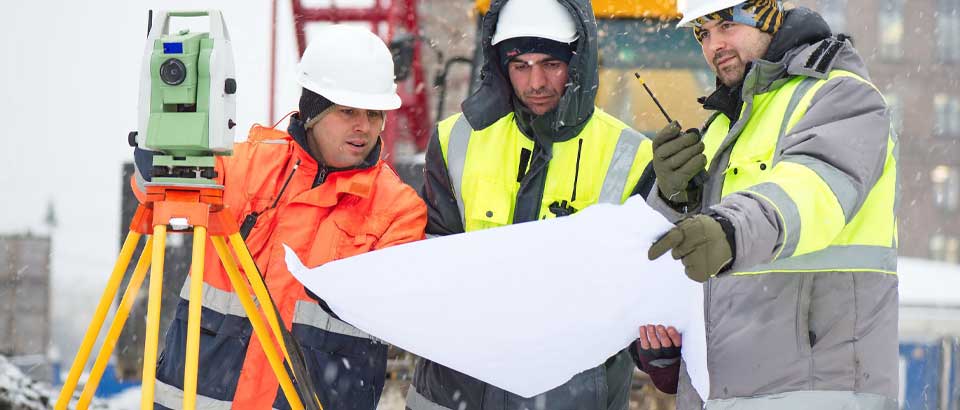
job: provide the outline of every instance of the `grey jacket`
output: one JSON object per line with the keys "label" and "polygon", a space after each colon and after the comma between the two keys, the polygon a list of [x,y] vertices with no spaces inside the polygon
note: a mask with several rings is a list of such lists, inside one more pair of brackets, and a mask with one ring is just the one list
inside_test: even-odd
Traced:
{"label": "grey jacket", "polygon": [[[779,210],[749,191],[734,192],[720,199],[725,175],[740,131],[753,118],[753,96],[774,90],[796,76],[824,79],[827,74],[810,69],[808,63],[817,52],[829,59],[824,66],[852,72],[869,81],[865,65],[849,41],[837,42],[835,54],[823,52],[829,29],[818,14],[803,8],[790,11],[770,48],[785,48],[780,59],[755,61],[748,72],[735,102],[747,105],[741,116],[739,104],[730,107],[710,107],[731,118],[730,131],[711,161],[700,207],[692,211],[723,215],[735,227],[735,261],[728,271],[705,283],[705,311],[711,391],[708,402],[701,403],[682,369],[678,401],[679,409],[739,409],[772,408],[783,409],[838,408],[895,409],[898,390],[897,315],[897,276],[868,269],[812,269],[810,254],[775,260],[788,243]],[[889,117],[883,97],[871,85],[847,76],[831,80],[816,92],[805,115],[778,142],[774,158],[812,164],[839,181],[831,186],[850,222],[882,174],[888,151]],[[675,220],[685,216],[667,206],[658,195],[648,195],[648,203]],[[873,257],[860,248],[831,247],[832,251],[851,251],[844,257],[853,262]],[[873,262],[895,269],[895,238],[892,245]],[[747,271],[764,273],[745,275],[732,274]],[[811,31],[824,34],[810,37]]]}

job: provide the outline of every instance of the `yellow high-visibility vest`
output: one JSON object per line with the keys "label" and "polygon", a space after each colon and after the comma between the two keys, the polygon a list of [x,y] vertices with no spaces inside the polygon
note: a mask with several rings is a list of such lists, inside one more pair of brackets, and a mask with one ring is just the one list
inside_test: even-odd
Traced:
{"label": "yellow high-visibility vest", "polygon": [[[729,162],[724,170],[721,198],[736,192],[747,192],[773,205],[783,228],[783,245],[770,263],[752,267],[743,272],[732,272],[737,275],[792,271],[800,272],[821,271],[872,271],[896,274],[897,235],[896,204],[896,161],[897,139],[892,131],[887,138],[887,152],[882,174],[860,205],[848,181],[849,176],[822,162],[801,157],[781,158],[778,144],[805,114],[814,95],[827,81],[840,77],[851,77],[875,87],[862,77],[848,71],[833,70],[826,79],[797,76],[775,90],[754,96],[750,116],[731,151]],[[718,114],[709,125],[704,135],[705,151],[709,161],[713,161],[731,126],[729,118]]]}
{"label": "yellow high-visibility vest", "polygon": [[[520,187],[519,177],[529,164],[529,157],[534,148],[534,142],[522,134],[514,119],[514,114],[510,113],[483,130],[472,130],[463,114],[456,114],[438,124],[439,141],[466,232],[513,224],[516,197]],[[652,157],[651,141],[613,117],[597,108],[579,135],[566,141],[553,143],[539,215],[540,219],[556,217],[550,209],[550,204],[566,201],[566,205],[578,210],[599,202],[620,204],[629,197]]]}

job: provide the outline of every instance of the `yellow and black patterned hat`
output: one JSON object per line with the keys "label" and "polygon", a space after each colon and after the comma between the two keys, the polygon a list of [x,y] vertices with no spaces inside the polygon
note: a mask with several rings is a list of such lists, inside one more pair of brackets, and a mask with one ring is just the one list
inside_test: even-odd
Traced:
{"label": "yellow and black patterned hat", "polygon": [[778,0],[749,0],[737,5],[702,16],[692,21],[695,37],[699,40],[701,27],[709,21],[714,20],[732,21],[738,23],[754,27],[764,32],[775,34],[781,25],[784,12],[782,1]]}

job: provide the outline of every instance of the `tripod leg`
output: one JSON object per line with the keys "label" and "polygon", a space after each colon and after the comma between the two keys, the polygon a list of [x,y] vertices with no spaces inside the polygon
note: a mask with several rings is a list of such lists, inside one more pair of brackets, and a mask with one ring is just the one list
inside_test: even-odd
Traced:
{"label": "tripod leg", "polygon": [[202,226],[194,226],[193,240],[192,263],[190,273],[190,286],[187,335],[187,346],[185,362],[184,385],[184,396],[183,409],[188,410],[194,410],[196,406],[200,330],[204,265],[204,257],[207,232],[206,228]]}
{"label": "tripod leg", "polygon": [[258,309],[249,294],[248,289],[242,278],[240,273],[223,237],[219,236],[212,236],[211,239],[226,270],[232,285],[252,325],[255,334],[262,346],[271,367],[277,377],[284,395],[293,410],[303,410],[304,407],[294,387],[291,379],[278,354],[278,350],[265,325]]}
{"label": "tripod leg", "polygon": [[[239,233],[230,234],[231,243],[243,266],[247,280],[258,300],[277,340],[286,359],[294,378],[300,383],[298,391],[302,396],[312,398],[307,401],[309,410],[323,410],[316,393],[314,384],[298,344],[280,323],[280,313],[273,304],[273,300],[247,247]],[[295,356],[289,355],[290,350],[294,352]]]}
{"label": "tripod leg", "polygon": [[252,258],[243,240],[243,237],[238,233],[234,233],[229,236],[230,242],[233,247],[234,251],[238,257],[255,295],[262,306],[266,317],[274,336],[279,341],[280,347],[287,361],[291,362],[289,354],[283,341],[282,333],[281,333],[278,320],[272,313],[276,311],[272,305],[272,300],[267,293],[266,287]]}
{"label": "tripod leg", "polygon": [[107,285],[99,302],[93,318],[85,334],[83,341],[71,367],[67,378],[56,403],[55,408],[59,410],[65,410],[67,407],[79,380],[80,376],[92,350],[114,298],[118,290],[124,274],[128,266],[141,235],[131,230],[127,235]]}
{"label": "tripod leg", "polygon": [[166,236],[166,225],[159,224],[154,227],[153,240],[154,238],[147,315],[147,322],[143,364],[141,410],[153,410],[154,404],[156,370],[161,302],[163,272]]}
{"label": "tripod leg", "polygon": [[133,305],[135,299],[140,289],[150,264],[153,238],[148,238],[134,272],[125,291],[103,344],[85,385],[76,407],[77,410],[86,410],[93,398],[94,394],[109,361],[110,357]]}

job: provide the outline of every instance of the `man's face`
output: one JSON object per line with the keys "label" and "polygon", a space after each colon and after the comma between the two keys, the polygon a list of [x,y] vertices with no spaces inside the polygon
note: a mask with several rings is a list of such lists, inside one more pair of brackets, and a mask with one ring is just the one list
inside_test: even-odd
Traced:
{"label": "man's face", "polygon": [[754,27],[729,21],[711,20],[702,26],[702,30],[699,31],[699,39],[706,62],[725,86],[732,87],[742,82],[746,73],[746,67],[748,63],[759,59],[764,55],[772,39],[771,35]]}
{"label": "man's face", "polygon": [[367,157],[375,146],[384,121],[384,115],[382,111],[359,109],[338,105],[334,105],[309,131],[308,145],[312,153],[320,157],[326,166],[336,168],[344,168],[358,165]]}
{"label": "man's face", "polygon": [[515,93],[523,104],[537,115],[542,115],[556,108],[565,89],[568,77],[568,64],[562,61],[543,53],[527,53],[516,57],[508,63],[509,78]]}

